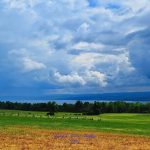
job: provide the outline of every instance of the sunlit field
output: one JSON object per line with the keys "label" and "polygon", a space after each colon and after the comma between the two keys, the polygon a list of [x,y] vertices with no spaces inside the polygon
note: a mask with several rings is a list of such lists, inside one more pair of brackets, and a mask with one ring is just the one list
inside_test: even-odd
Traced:
{"label": "sunlit field", "polygon": [[4,110],[0,110],[0,133],[1,131],[0,140],[0,149],[13,150],[34,150],[38,149],[51,150],[63,149],[78,150],[82,149],[89,150],[123,150],[121,149],[130,150],[150,150],[150,114],[104,114],[97,116],[82,116],[81,114],[67,113],[56,113],[56,115],[51,117],[46,116],[46,112],[40,112],[18,111]]}
{"label": "sunlit field", "polygon": [[37,129],[28,127],[18,126],[14,126],[12,127],[8,127],[4,129],[6,130],[1,130],[0,141],[0,147],[1,149],[16,150],[20,149],[27,150],[29,149],[34,150],[38,149],[41,150],[41,149],[48,150],[58,150],[62,149],[67,150],[65,149],[76,150],[123,150],[121,149],[130,150],[149,150],[150,148],[150,140],[148,137],[144,137],[132,136],[115,134],[100,132],[75,131],[65,130],[51,130]]}

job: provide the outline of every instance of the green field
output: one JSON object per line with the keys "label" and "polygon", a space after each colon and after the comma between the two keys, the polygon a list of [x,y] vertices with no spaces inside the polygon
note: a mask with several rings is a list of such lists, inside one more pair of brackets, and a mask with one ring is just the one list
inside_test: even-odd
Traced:
{"label": "green field", "polygon": [[46,116],[46,112],[34,112],[24,111],[4,110],[0,110],[0,129],[2,130],[5,128],[12,126],[29,126],[34,128],[47,129],[62,129],[77,130],[100,131],[131,134],[142,135],[150,136],[150,114],[124,114],[126,113],[118,114],[102,114],[98,116],[83,116],[79,114],[69,113],[56,113],[56,115],[52,117],[48,117]]}

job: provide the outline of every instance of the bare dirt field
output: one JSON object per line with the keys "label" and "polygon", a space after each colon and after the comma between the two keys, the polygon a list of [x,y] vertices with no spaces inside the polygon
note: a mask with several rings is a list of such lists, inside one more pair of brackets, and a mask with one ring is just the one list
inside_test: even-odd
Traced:
{"label": "bare dirt field", "polygon": [[0,149],[5,150],[150,150],[150,138],[148,137],[134,136],[119,134],[106,133],[102,132],[74,131],[67,130],[63,131],[59,130],[47,130],[31,128],[29,127],[17,126],[15,127],[8,127],[2,130],[1,129],[0,142]]}

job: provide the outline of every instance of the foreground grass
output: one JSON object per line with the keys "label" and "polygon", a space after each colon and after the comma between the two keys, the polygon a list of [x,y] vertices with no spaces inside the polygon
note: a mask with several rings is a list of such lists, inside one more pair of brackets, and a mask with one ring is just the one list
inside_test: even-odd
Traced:
{"label": "foreground grass", "polygon": [[55,117],[53,117],[49,118],[45,116],[46,112],[30,112],[20,111],[0,110],[0,129],[1,131],[11,126],[11,127],[20,126],[28,126],[32,128],[41,129],[66,130],[64,129],[75,130],[90,131],[88,130],[95,131],[99,131],[112,132],[119,133],[134,134],[139,135],[150,136],[150,114],[103,114],[99,116],[75,116],[74,114],[70,113],[57,113]]}
{"label": "foreground grass", "polygon": [[55,130],[37,129],[28,127],[18,126],[15,126],[11,127],[7,127],[2,133],[1,131],[0,140],[0,149],[7,150],[124,150],[122,149],[129,150],[149,150],[150,148],[150,138],[147,137],[133,136],[116,134],[100,132],[83,131]]}

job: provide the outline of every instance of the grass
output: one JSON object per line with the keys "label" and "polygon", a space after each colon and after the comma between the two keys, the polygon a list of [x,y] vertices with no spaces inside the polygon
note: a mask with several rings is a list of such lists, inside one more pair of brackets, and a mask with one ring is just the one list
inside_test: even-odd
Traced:
{"label": "grass", "polygon": [[25,127],[19,127],[15,126],[17,127],[9,127],[8,129],[11,131],[15,131],[16,133],[7,134],[2,132],[1,131],[0,140],[0,149],[7,150],[48,150],[46,149],[55,150],[111,150],[120,150],[124,149],[131,150],[149,150],[150,148],[150,139],[146,137],[134,136],[123,135],[106,133],[98,132],[73,131],[69,131],[67,130],[63,131],[53,130],[37,129]]}
{"label": "grass", "polygon": [[70,113],[58,113],[53,117],[47,117],[45,112],[38,112],[10,110],[0,110],[0,149],[9,150],[44,150],[50,149],[53,150],[68,150],[100,150],[123,150],[121,149],[136,150],[140,149],[143,150],[150,150],[150,114],[104,114],[97,116],[83,116],[78,114]]}
{"label": "grass", "polygon": [[[0,130],[2,130],[5,128],[12,126],[29,126],[33,128],[40,129],[44,129],[63,130],[67,129],[72,130],[93,131],[101,131],[117,133],[135,134],[136,135],[150,136],[150,114],[124,114],[126,113],[120,114],[103,114],[99,116],[78,116],[73,113],[56,113],[55,117],[51,117],[51,118],[46,117],[46,112],[38,112],[24,111],[4,110],[0,110]],[[19,117],[18,115],[19,112]]]}

